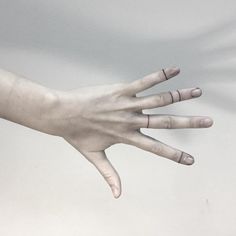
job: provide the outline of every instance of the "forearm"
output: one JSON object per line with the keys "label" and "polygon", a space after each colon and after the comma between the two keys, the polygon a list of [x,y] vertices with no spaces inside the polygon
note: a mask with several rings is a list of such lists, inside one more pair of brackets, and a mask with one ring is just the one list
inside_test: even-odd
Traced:
{"label": "forearm", "polygon": [[56,106],[57,102],[57,97],[55,91],[33,82],[27,79],[20,76],[4,70],[0,69],[0,117],[7,120],[20,124],[39,131],[47,133],[51,133],[50,126],[51,128],[49,117],[53,110]]}

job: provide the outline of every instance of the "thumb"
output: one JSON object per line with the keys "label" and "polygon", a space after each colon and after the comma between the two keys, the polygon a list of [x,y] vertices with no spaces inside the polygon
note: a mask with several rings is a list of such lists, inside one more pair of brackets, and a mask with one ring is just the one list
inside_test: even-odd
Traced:
{"label": "thumb", "polygon": [[121,195],[121,183],[119,175],[108,159],[104,151],[85,152],[80,150],[81,154],[83,154],[98,170],[104,178],[109,185],[112,191],[114,197],[117,198]]}

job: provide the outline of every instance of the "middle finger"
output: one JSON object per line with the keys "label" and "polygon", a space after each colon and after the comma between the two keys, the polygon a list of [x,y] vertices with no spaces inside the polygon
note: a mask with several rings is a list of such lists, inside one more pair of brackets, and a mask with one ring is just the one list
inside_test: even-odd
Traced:
{"label": "middle finger", "polygon": [[169,129],[190,128],[207,128],[213,125],[213,121],[210,117],[204,116],[187,116],[167,115],[149,115],[149,118],[147,114],[143,114],[139,116],[140,118],[139,127],[137,128],[152,128],[157,129],[155,128],[164,129]]}
{"label": "middle finger", "polygon": [[181,89],[167,92],[163,92],[163,93],[146,96],[138,97],[133,98],[133,107],[139,109],[148,109],[160,107],[168,105],[174,103],[194,98],[199,97],[201,96],[202,92],[203,91],[199,88],[184,88],[186,89]]}

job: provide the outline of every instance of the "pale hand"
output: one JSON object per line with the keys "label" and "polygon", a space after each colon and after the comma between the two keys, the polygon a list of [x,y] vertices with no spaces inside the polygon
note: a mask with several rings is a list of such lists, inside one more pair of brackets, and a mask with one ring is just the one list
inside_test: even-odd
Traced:
{"label": "pale hand", "polygon": [[[132,145],[160,156],[164,157],[181,164],[190,165],[194,163],[194,159],[191,155],[170,146],[142,133],[139,128],[146,128],[148,120],[147,115],[142,112],[143,109],[150,109],[168,105],[172,103],[194,98],[201,96],[202,92],[200,88],[186,88],[147,96],[137,97],[136,94],[145,90],[172,77],[176,76],[179,72],[179,68],[168,68],[163,71],[161,70],[146,76],[130,83],[123,83],[90,87],[83,87],[75,90],[67,91],[56,91],[57,103],[49,117],[50,129],[48,133],[62,137],[75,148],[97,168],[110,186],[115,198],[118,198],[121,194],[121,183],[119,175],[107,158],[104,150],[116,143],[123,143]],[[214,123],[210,117],[202,116],[178,116],[168,115],[154,114],[150,115],[148,128],[159,129],[192,128],[204,128],[209,127]]]}

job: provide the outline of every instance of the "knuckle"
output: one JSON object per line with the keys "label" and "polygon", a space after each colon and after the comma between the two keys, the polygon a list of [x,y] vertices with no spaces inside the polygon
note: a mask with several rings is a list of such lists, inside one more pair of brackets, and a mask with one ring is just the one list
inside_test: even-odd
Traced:
{"label": "knuckle", "polygon": [[198,127],[199,125],[196,121],[196,119],[192,118],[190,118],[189,121],[189,126],[195,128],[193,127]]}
{"label": "knuckle", "polygon": [[102,172],[104,173],[102,174],[104,178],[105,178],[107,182],[111,187],[115,187],[114,178],[114,174],[109,171],[104,171],[106,172]]}
{"label": "knuckle", "polygon": [[168,116],[166,118],[165,116],[164,123],[164,128],[169,129],[173,127],[173,121],[172,117]]}
{"label": "knuckle", "polygon": [[121,95],[125,92],[127,88],[127,84],[125,83],[116,83],[115,85],[114,83],[114,88],[115,92],[113,92],[117,95]]}
{"label": "knuckle", "polygon": [[140,125],[141,121],[141,115],[140,115],[135,112],[130,112],[124,117],[124,121],[126,125],[125,129],[126,128],[127,129],[135,127],[138,125]]}
{"label": "knuckle", "polygon": [[160,104],[162,100],[162,96],[160,95],[154,96],[154,99],[153,99],[155,103],[156,104]]}
{"label": "knuckle", "polygon": [[194,119],[190,118],[189,121],[189,127],[194,127],[195,126],[194,122],[195,124]]}
{"label": "knuckle", "polygon": [[132,112],[135,111],[143,110],[142,109],[144,105],[145,107],[145,101],[141,100],[143,99],[138,97],[132,98],[131,96],[130,101],[130,105],[129,107]]}
{"label": "knuckle", "polygon": [[155,95],[157,96],[153,96],[150,102],[150,105],[154,106],[158,106],[156,105],[160,106],[162,104],[163,100],[163,99],[162,95]]}
{"label": "knuckle", "polygon": [[117,102],[116,104],[112,104],[112,108],[113,110],[115,109],[120,112],[126,112],[124,113],[131,111],[129,110],[135,109],[137,105],[135,101],[132,97],[124,96],[120,97],[119,97]]}
{"label": "knuckle", "polygon": [[103,175],[108,182],[112,183],[112,178],[113,178],[112,174],[108,171],[105,171],[104,170]]}
{"label": "knuckle", "polygon": [[179,161],[181,154],[182,153],[176,150],[175,152],[174,150],[174,153],[172,157],[172,160],[176,162],[180,162]]}
{"label": "knuckle", "polygon": [[147,84],[150,78],[148,77],[144,77],[140,79],[139,80],[139,85],[141,88],[146,87]]}
{"label": "knuckle", "polygon": [[118,142],[120,143],[129,144],[133,144],[133,134],[132,134],[128,132],[125,132],[121,133],[121,134],[118,138]]}
{"label": "knuckle", "polygon": [[164,95],[159,95],[159,105],[161,106],[165,105],[165,99]]}
{"label": "knuckle", "polygon": [[156,153],[154,154],[159,154],[160,155],[161,154],[163,149],[161,145],[157,143],[151,146],[151,152]]}
{"label": "knuckle", "polygon": [[142,87],[146,85],[148,77],[144,77],[140,79],[139,78],[139,82],[138,80],[140,86]]}
{"label": "knuckle", "polygon": [[158,71],[154,73],[153,73],[156,79],[160,80],[161,78],[162,71]]}
{"label": "knuckle", "polygon": [[130,128],[140,128],[144,126],[144,121],[146,125],[146,117],[142,116],[144,115],[138,115],[138,114],[134,116],[131,118]]}
{"label": "knuckle", "polygon": [[125,136],[123,132],[121,132],[120,135],[117,135],[116,140],[117,143],[127,143],[127,139],[126,134]]}

